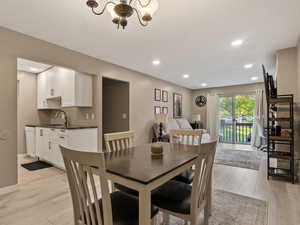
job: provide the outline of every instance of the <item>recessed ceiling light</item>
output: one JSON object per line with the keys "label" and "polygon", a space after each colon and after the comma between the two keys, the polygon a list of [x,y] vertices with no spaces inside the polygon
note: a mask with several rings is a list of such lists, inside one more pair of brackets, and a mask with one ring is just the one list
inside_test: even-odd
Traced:
{"label": "recessed ceiling light", "polygon": [[153,60],[152,63],[154,65],[159,65],[160,64],[160,60],[156,59],[157,60]]}
{"label": "recessed ceiling light", "polygon": [[245,69],[249,69],[253,67],[253,64],[248,64],[244,65],[244,67]]}
{"label": "recessed ceiling light", "polygon": [[243,44],[243,40],[242,40],[239,39],[234,41],[230,44],[235,47],[239,46]]}
{"label": "recessed ceiling light", "polygon": [[38,72],[38,69],[33,67],[32,68],[31,66],[30,71],[34,72]]}
{"label": "recessed ceiling light", "polygon": [[250,78],[252,79],[250,80],[254,81],[258,80],[258,77],[256,76],[254,76]]}
{"label": "recessed ceiling light", "polygon": [[189,78],[189,74],[184,74],[183,77],[184,78],[186,79]]}
{"label": "recessed ceiling light", "polygon": [[206,87],[207,85],[207,83],[202,83],[201,85],[202,87]]}

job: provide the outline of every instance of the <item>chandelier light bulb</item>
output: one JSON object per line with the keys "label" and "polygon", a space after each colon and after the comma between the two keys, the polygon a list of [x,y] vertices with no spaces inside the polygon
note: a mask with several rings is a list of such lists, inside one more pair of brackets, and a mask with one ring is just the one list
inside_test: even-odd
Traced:
{"label": "chandelier light bulb", "polygon": [[158,9],[159,5],[157,0],[137,0],[137,4],[136,6],[138,10],[141,14],[144,21],[150,21],[153,17],[153,16]]}
{"label": "chandelier light bulb", "polygon": [[108,11],[111,15],[113,19],[119,18],[118,17],[118,16],[115,11],[114,8],[115,6],[111,4],[109,5],[108,5],[107,9],[108,7]]}

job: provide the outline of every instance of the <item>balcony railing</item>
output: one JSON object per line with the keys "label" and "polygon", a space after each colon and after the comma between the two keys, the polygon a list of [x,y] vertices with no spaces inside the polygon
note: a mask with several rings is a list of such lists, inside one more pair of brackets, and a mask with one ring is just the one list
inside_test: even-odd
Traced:
{"label": "balcony railing", "polygon": [[253,123],[245,122],[241,122],[243,123],[237,122],[235,127],[233,123],[229,123],[221,119],[220,124],[219,137],[219,141],[222,143],[226,143],[245,144],[250,144],[251,142],[251,135],[252,131]]}

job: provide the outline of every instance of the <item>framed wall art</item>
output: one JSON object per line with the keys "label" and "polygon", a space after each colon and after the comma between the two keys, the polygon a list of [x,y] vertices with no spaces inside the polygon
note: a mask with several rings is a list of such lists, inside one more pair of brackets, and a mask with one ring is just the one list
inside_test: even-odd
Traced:
{"label": "framed wall art", "polygon": [[161,107],[159,106],[154,106],[154,115],[161,114]]}
{"label": "framed wall art", "polygon": [[182,107],[182,95],[177,93],[173,93],[173,117],[176,118],[182,118],[183,114]]}
{"label": "framed wall art", "polygon": [[162,101],[164,102],[168,102],[168,91],[163,90],[162,93]]}
{"label": "framed wall art", "polygon": [[161,90],[156,88],[154,90],[154,100],[157,101],[161,101]]}

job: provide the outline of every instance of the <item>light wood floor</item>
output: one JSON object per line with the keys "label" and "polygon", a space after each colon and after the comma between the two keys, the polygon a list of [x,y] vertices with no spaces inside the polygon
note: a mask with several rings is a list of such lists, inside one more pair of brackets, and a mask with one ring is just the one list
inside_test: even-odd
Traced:
{"label": "light wood floor", "polygon": [[[0,195],[0,225],[73,225],[72,205],[66,177],[63,171],[53,168],[45,169],[34,172],[27,171],[19,166],[19,184],[14,191],[9,193]],[[215,188],[251,197],[268,201],[269,205],[269,225],[300,225],[300,186],[278,181],[267,181],[265,174],[265,165],[263,161],[259,171],[220,165],[215,165],[214,172],[214,186]],[[20,157],[20,163],[29,161],[32,159]]]}
{"label": "light wood floor", "polygon": [[256,149],[251,147],[251,145],[234,144],[220,143],[219,143],[218,146],[220,148],[227,149],[236,150],[240,150],[251,151],[255,150],[256,152]]}

